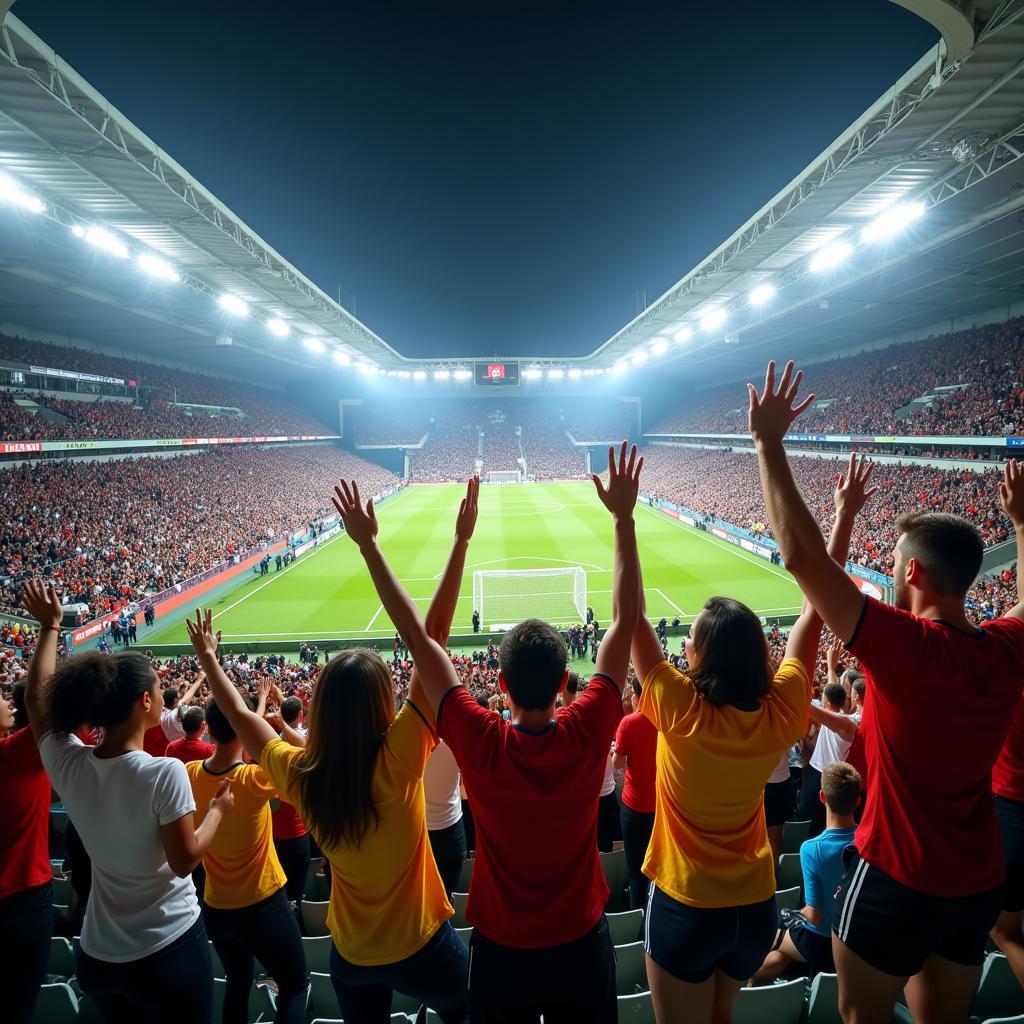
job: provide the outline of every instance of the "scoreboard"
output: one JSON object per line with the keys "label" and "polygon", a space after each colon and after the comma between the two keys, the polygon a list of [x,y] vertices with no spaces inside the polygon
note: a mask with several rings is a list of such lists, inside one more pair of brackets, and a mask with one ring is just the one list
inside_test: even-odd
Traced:
{"label": "scoreboard", "polygon": [[475,364],[475,380],[477,385],[484,386],[515,386],[519,384],[519,362],[480,362]]}

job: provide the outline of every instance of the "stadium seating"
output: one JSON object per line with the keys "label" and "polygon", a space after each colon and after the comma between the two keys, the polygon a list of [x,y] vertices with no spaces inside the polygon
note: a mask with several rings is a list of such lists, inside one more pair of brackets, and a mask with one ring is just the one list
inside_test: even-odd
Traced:
{"label": "stadium seating", "polygon": [[652,997],[649,991],[639,993],[619,995],[617,1000],[618,1010],[618,1021],[622,1024],[655,1024],[655,1018]]}
{"label": "stadium seating", "polygon": [[329,973],[330,952],[332,947],[332,938],[328,935],[307,935],[302,937],[303,946],[308,970],[324,974]]}
{"label": "stadium seating", "polygon": [[601,863],[611,894],[608,906],[609,911],[622,910],[628,908],[628,872],[624,850],[617,850],[609,853],[602,853],[600,857]]}
{"label": "stadium seating", "polygon": [[782,854],[779,858],[776,874],[776,884],[777,890],[783,891],[797,887],[802,893],[803,879],[799,854]]}
{"label": "stadium seating", "polygon": [[301,903],[300,911],[303,925],[303,931],[306,936],[315,937],[328,935],[327,924],[327,917],[329,905],[329,901],[319,902],[312,902],[304,899]]}
{"label": "stadium seating", "polygon": [[795,887],[777,890],[775,894],[777,903],[780,910],[785,909],[797,910],[802,906],[800,885]]}
{"label": "stadium seating", "polygon": [[[276,1012],[276,1005],[272,992],[268,986],[254,984],[250,992],[249,1005],[249,1017],[251,1022],[272,1021]],[[221,1021],[223,1013],[223,1006],[227,985],[227,981],[215,977],[213,984],[213,992],[214,1006],[212,1019]]]}
{"label": "stadium seating", "polygon": [[617,946],[636,942],[640,937],[643,924],[643,911],[638,909],[616,913],[606,914],[613,945]]}
{"label": "stadium seating", "polygon": [[804,998],[807,981],[806,977],[795,980],[756,988],[745,988],[740,990],[733,1008],[733,1024],[799,1024],[804,1008]]}
{"label": "stadium seating", "polygon": [[53,936],[50,941],[47,969],[49,975],[65,978],[71,978],[76,973],[74,954],[71,944],[65,937]]}
{"label": "stadium seating", "polygon": [[456,893],[451,894],[451,900],[453,908],[455,912],[451,921],[453,928],[465,928],[470,926],[465,918],[465,912],[468,900],[468,893]]}
{"label": "stadium seating", "polygon": [[984,1019],[1024,1013],[1024,991],[1014,975],[1005,956],[1000,953],[991,953],[987,957],[983,966],[980,982],[971,1006],[971,1016],[984,1020]]}
{"label": "stadium seating", "polygon": [[618,995],[626,995],[649,990],[649,985],[647,980],[645,954],[642,942],[637,941],[629,944],[616,946],[615,950],[616,964],[616,987]]}
{"label": "stadium seating", "polygon": [[811,980],[805,1024],[843,1024],[838,1006],[838,978],[836,974],[820,973]]}
{"label": "stadium seating", "polygon": [[79,1021],[79,1000],[71,986],[66,983],[43,984],[40,990],[33,1018],[31,1024],[69,1024]]}
{"label": "stadium seating", "polygon": [[811,822],[807,821],[786,821],[783,826],[782,844],[781,853],[799,853],[801,844],[809,838]]}

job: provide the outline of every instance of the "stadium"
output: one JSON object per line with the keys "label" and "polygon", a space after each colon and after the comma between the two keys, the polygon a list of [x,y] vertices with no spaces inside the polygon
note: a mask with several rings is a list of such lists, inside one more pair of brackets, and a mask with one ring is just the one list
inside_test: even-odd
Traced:
{"label": "stadium", "polygon": [[714,221],[716,245],[613,332],[574,347],[551,331],[497,351],[488,340],[418,349],[331,293],[296,250],[202,184],[137,112],[132,120],[0,0],[0,776],[12,798],[0,816],[0,954],[17,1024],[122,1022],[637,1021],[757,1024],[1024,1021],[1024,617],[1016,581],[1024,518],[1024,192],[1024,0],[898,0],[936,41],[848,125],[831,116],[832,141],[773,195],[745,191],[742,225]]}

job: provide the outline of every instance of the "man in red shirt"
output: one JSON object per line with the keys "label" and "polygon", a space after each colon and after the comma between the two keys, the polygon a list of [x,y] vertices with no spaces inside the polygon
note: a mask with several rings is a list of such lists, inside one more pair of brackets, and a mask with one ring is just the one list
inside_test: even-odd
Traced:
{"label": "man in red shirt", "polygon": [[[598,800],[611,743],[622,714],[621,695],[626,676],[631,638],[640,610],[640,571],[633,514],[643,460],[623,442],[617,463],[610,449],[608,485],[594,477],[597,493],[616,523],[612,621],[601,644],[592,681],[576,701],[556,714],[556,697],[568,679],[566,647],[559,633],[538,619],[525,620],[507,633],[500,648],[499,684],[511,702],[511,722],[481,707],[460,683],[446,651],[430,638],[418,610],[391,573],[377,545],[372,503],[362,510],[357,488],[342,482],[335,503],[350,537],[358,544],[386,612],[406,642],[429,703],[437,715],[438,731],[455,755],[470,795],[476,831],[476,855],[466,917],[475,926],[471,941],[470,1009],[473,1022],[536,1020],[542,1014],[551,1023],[584,1020],[598,1024],[613,1024],[617,1019],[614,952],[604,910],[609,894],[596,846]],[[464,559],[468,540],[457,533],[451,560]],[[561,962],[574,964],[570,974],[552,969]]]}
{"label": "man in red shirt", "polygon": [[184,736],[169,743],[165,751],[165,756],[176,758],[187,764],[192,761],[205,760],[213,754],[216,745],[200,740],[205,727],[205,713],[202,707],[196,706],[187,708],[182,714],[181,719]]}
{"label": "man in red shirt", "polygon": [[[1005,874],[991,792],[991,773],[1021,693],[1021,664],[1024,659],[1024,606],[978,628],[965,615],[964,596],[980,570],[983,548],[977,529],[965,520],[943,512],[913,513],[900,519],[894,562],[896,608],[866,597],[827,552],[817,524],[796,485],[782,441],[791,424],[814,396],[794,406],[801,377],[789,362],[776,389],[775,364],[770,363],[762,396],[750,385],[749,425],[756,445],[764,498],[783,559],[813,607],[864,667],[868,694],[860,727],[867,770],[867,799],[853,857],[835,902],[833,946],[840,988],[840,1009],[847,1024],[888,1023],[896,999],[904,989],[913,1018],[933,1024],[965,1021],[979,979],[987,935],[999,913]],[[1019,546],[1024,535],[1024,476],[1011,461],[1000,489],[1001,505],[1016,529]]]}

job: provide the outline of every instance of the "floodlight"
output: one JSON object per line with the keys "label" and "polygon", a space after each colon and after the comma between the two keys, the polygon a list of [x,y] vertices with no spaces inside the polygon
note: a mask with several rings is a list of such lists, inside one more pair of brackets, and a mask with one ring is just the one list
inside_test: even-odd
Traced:
{"label": "floodlight", "polygon": [[320,354],[324,352],[326,347],[322,341],[318,338],[310,336],[307,336],[304,340],[303,344],[306,349],[315,354]]}
{"label": "floodlight", "polygon": [[235,316],[247,316],[249,312],[249,308],[248,304],[238,297],[229,293],[224,293],[218,299],[218,303],[225,312]]}
{"label": "floodlight", "polygon": [[763,305],[772,299],[776,293],[776,289],[772,284],[764,283],[756,287],[749,293],[748,300],[752,306],[759,306]]}
{"label": "floodlight", "polygon": [[665,353],[668,348],[668,339],[661,337],[656,337],[652,343],[651,348],[654,355],[660,355]]}
{"label": "floodlight", "polygon": [[853,251],[852,245],[844,240],[839,240],[824,247],[814,254],[809,265],[809,270],[814,273],[838,267],[849,258]]}
{"label": "floodlight", "polygon": [[84,232],[85,240],[95,247],[122,259],[129,257],[128,247],[117,237],[105,229],[91,224]]}
{"label": "floodlight", "polygon": [[351,357],[345,352],[335,349],[332,354],[334,361],[340,366],[348,366],[351,362]]}
{"label": "floodlight", "polygon": [[523,378],[529,380],[538,380],[543,376],[543,372],[538,367],[530,367],[523,370],[522,375]]}
{"label": "floodlight", "polygon": [[438,369],[433,372],[433,379],[439,381],[448,380],[451,372],[446,369]]}
{"label": "floodlight", "polygon": [[276,336],[282,338],[287,337],[290,333],[290,329],[287,323],[278,318],[273,318],[267,322],[267,328]]}
{"label": "floodlight", "polygon": [[373,374],[378,372],[378,368],[373,364],[366,361],[357,362],[357,369],[361,372],[367,374]]}
{"label": "floodlight", "polygon": [[0,175],[0,199],[18,206],[32,213],[39,214],[44,212],[46,207],[42,200],[21,188],[19,184],[5,175]]}
{"label": "floodlight", "polygon": [[648,355],[644,350],[639,350],[633,354],[632,359],[633,365],[642,365],[648,359]]}
{"label": "floodlight", "polygon": [[611,368],[611,372],[618,373],[624,372],[627,368],[628,364],[624,359],[619,359]]}
{"label": "floodlight", "polygon": [[466,381],[472,378],[472,372],[464,368],[459,368],[454,371],[453,376],[456,381]]}
{"label": "floodlight", "polygon": [[179,282],[181,277],[177,270],[165,260],[151,253],[143,252],[137,258],[138,266],[149,275],[171,282]]}
{"label": "floodlight", "polygon": [[407,379],[411,377],[410,371],[406,370],[401,370],[397,372],[399,378]]}
{"label": "floodlight", "polygon": [[83,238],[85,234],[85,228],[81,225],[76,223],[71,227],[72,233],[76,236],[74,237]]}
{"label": "floodlight", "polygon": [[719,307],[708,312],[701,320],[701,328],[705,331],[713,331],[724,325],[728,318],[728,313],[725,308]]}
{"label": "floodlight", "polygon": [[583,375],[583,371],[578,368],[573,368],[568,371],[568,377],[572,379],[578,379]]}
{"label": "floodlight", "polygon": [[861,242],[870,243],[892,236],[906,228],[909,224],[923,216],[925,212],[925,205],[921,200],[893,205],[884,211],[864,228],[861,234]]}
{"label": "floodlight", "polygon": [[421,381],[426,379],[427,375],[425,371],[421,370],[414,370],[413,373],[413,379]]}
{"label": "floodlight", "polygon": [[553,380],[562,379],[565,375],[565,371],[560,368],[549,368],[547,372],[547,378]]}
{"label": "floodlight", "polygon": [[688,325],[683,325],[673,336],[676,343],[681,344],[689,340],[693,334],[692,328]]}

